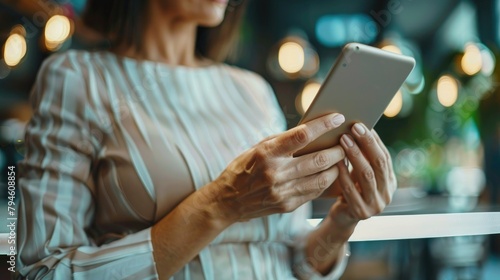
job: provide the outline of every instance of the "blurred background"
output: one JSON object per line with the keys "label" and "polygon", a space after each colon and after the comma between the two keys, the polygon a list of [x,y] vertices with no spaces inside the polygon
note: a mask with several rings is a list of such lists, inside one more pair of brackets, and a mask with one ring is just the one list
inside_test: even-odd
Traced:
{"label": "blurred background", "polygon": [[[271,83],[290,127],[295,126],[312,100],[344,44],[356,41],[414,57],[418,61],[415,69],[389,105],[376,128],[391,152],[399,186],[393,202],[382,215],[484,211],[500,211],[500,106],[499,71],[496,67],[500,52],[500,0],[382,0],[327,1],[323,0],[250,0],[236,55],[229,63],[258,72]],[[83,26],[79,19],[86,0],[0,0],[0,153],[1,171],[23,158],[24,128],[32,113],[28,98],[38,70],[43,60],[53,53],[73,49],[97,49],[106,45],[95,33]],[[493,235],[376,242],[357,242],[352,244],[352,256],[344,279],[500,279],[500,237]],[[332,200],[314,201],[314,215],[319,218],[327,212]],[[0,174],[0,207],[6,204],[6,171]]]}

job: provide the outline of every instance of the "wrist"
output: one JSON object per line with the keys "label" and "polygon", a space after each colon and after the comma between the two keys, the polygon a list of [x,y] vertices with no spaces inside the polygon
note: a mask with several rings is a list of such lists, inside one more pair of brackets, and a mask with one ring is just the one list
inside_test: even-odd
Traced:
{"label": "wrist", "polygon": [[338,265],[344,258],[346,245],[352,232],[352,231],[347,228],[343,229],[339,229],[331,218],[327,216],[319,226],[315,230],[311,232],[307,238],[305,246],[305,252],[309,266],[314,270],[324,276],[331,272],[332,268]]}
{"label": "wrist", "polygon": [[359,219],[353,218],[350,214],[347,208],[348,206],[343,203],[335,203],[331,208],[329,212],[326,216],[323,221],[324,224],[328,225],[331,229],[336,231],[345,238],[349,239],[356,227],[359,222]]}
{"label": "wrist", "polygon": [[320,227],[323,227],[332,234],[335,235],[335,239],[340,243],[344,243],[347,242],[353,233],[358,223],[359,222],[351,220],[347,221],[336,219],[328,214],[320,225]]}
{"label": "wrist", "polygon": [[199,207],[201,207],[201,212],[202,216],[215,226],[221,228],[225,228],[236,222],[237,218],[235,214],[226,203],[224,203],[221,199],[222,196],[221,189],[216,182],[212,182],[207,185],[203,187],[198,191],[194,193],[198,198],[195,200]]}
{"label": "wrist", "polygon": [[231,224],[231,220],[226,218],[221,211],[215,198],[211,191],[210,184],[191,194],[166,215],[151,227],[151,241],[153,249],[153,254],[158,274],[167,280],[193,258]]}

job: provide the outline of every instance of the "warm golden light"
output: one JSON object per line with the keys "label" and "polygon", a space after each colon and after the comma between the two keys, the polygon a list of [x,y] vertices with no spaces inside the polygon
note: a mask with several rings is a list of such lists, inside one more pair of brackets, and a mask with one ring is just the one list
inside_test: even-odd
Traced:
{"label": "warm golden light", "polygon": [[305,59],[305,53],[303,47],[299,44],[295,42],[286,42],[279,48],[278,57],[278,61],[280,66],[285,72],[290,73],[296,73],[300,71],[304,67]]}
{"label": "warm golden light", "polygon": [[399,54],[403,54],[402,53],[399,47],[398,47],[394,45],[385,45],[387,46],[383,46],[381,49],[391,52]]}
{"label": "warm golden light", "polygon": [[27,50],[27,46],[25,38],[19,34],[13,32],[8,38],[5,43],[4,50],[4,61],[7,66],[13,67],[19,64],[19,63],[25,55]]}
{"label": "warm golden light", "polygon": [[458,83],[455,78],[452,77],[448,75],[445,75],[439,78],[437,85],[437,96],[438,100],[443,106],[448,107],[452,106],[457,100],[458,98]]}
{"label": "warm golden light", "polygon": [[385,110],[384,113],[385,116],[391,118],[397,116],[401,111],[403,104],[403,96],[401,90],[399,90],[393,98]]}
{"label": "warm golden light", "polygon": [[473,75],[477,73],[481,70],[482,66],[482,57],[481,52],[478,47],[474,44],[468,44],[465,48],[464,54],[461,60],[461,67],[464,73],[468,75]]}
{"label": "warm golden light", "polygon": [[24,37],[26,37],[26,30],[23,25],[18,24],[13,27],[12,26],[11,34],[18,34]]}
{"label": "warm golden light", "polygon": [[61,15],[55,15],[48,20],[45,29],[45,44],[48,50],[55,50],[60,47],[61,44],[66,40],[67,40],[70,35],[71,29],[71,24],[70,20],[66,17]]}
{"label": "warm golden light", "polygon": [[300,99],[300,104],[301,108],[299,108],[299,111],[306,112],[309,107],[314,99],[321,86],[319,83],[315,82],[309,82],[304,88],[301,94]]}

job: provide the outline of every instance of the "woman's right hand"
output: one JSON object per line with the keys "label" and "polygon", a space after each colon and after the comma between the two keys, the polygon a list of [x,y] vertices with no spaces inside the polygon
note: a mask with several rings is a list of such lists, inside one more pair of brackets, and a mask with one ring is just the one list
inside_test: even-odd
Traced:
{"label": "woman's right hand", "polygon": [[222,231],[233,223],[267,215],[292,211],[304,203],[317,197],[334,182],[339,173],[335,164],[344,159],[345,154],[340,145],[335,147],[299,157],[293,157],[293,154],[326,132],[336,128],[345,121],[343,116],[331,114],[311,121],[280,134],[266,138],[242,154],[230,163],[218,178],[191,194],[151,228],[151,238],[156,266],[161,279],[168,279],[218,236]]}
{"label": "woman's right hand", "polygon": [[294,153],[301,149],[320,136],[327,132],[340,126],[345,120],[344,116],[337,114],[330,114],[311,121],[279,134],[266,138],[233,160],[219,177],[213,182],[211,192],[216,197],[220,216],[232,222],[244,221],[254,218],[277,213],[291,212],[304,203],[320,196],[336,179],[338,175],[337,163],[345,158],[345,152],[340,145],[317,152],[293,158]]}

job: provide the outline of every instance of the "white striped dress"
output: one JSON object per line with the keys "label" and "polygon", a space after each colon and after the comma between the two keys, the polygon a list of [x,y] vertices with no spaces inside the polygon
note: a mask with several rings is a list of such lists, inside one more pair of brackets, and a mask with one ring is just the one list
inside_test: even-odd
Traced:
{"label": "white striped dress", "polygon": [[[34,114],[27,127],[25,141],[27,150],[25,159],[19,163],[20,174],[19,187],[21,191],[18,234],[20,275],[33,279],[158,279],[150,234],[151,226],[167,214],[187,196],[216,178],[234,158],[266,136],[285,130],[285,121],[270,87],[261,77],[251,72],[224,64],[193,68],[120,57],[108,52],[69,51],[49,58],[41,68],[31,98]],[[334,279],[340,277],[347,261],[345,257],[325,278],[315,274],[305,262],[302,246],[305,234],[311,230],[306,221],[310,213],[310,205],[306,204],[292,213],[269,216],[235,224],[226,229],[191,261],[175,274],[174,279],[289,279],[304,278]]]}

